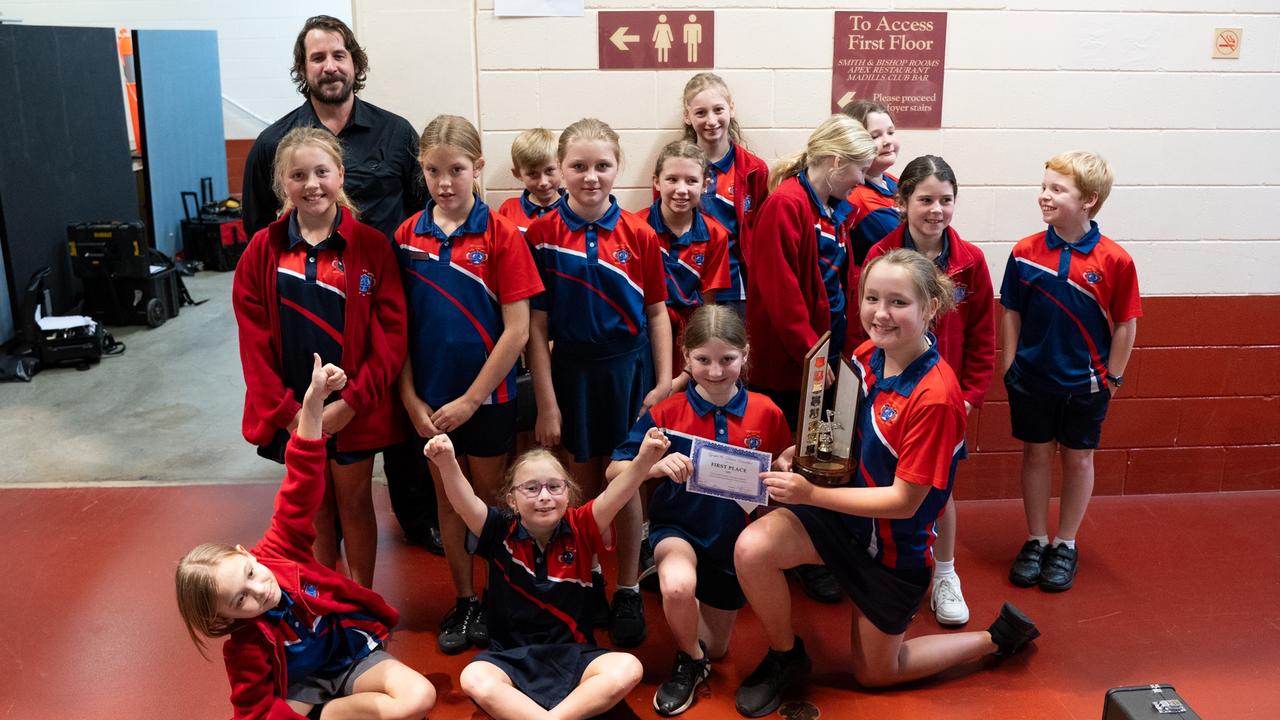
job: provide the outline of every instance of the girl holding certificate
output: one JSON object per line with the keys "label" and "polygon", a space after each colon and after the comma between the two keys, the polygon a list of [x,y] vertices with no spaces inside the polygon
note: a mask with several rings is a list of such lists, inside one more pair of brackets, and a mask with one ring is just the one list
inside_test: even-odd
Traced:
{"label": "girl holding certificate", "polygon": [[695,437],[769,453],[776,459],[775,467],[789,467],[790,432],[783,414],[768,397],[746,390],[739,378],[748,357],[746,330],[739,316],[727,306],[705,304],[692,313],[684,331],[683,357],[691,379],[684,391],[666,399],[643,414],[614,455],[605,475],[611,480],[623,473],[640,450],[647,432],[653,427],[663,428],[672,442],[667,454],[653,465],[647,476],[660,480],[649,502],[649,539],[654,549],[665,615],[678,649],[669,678],[659,687],[652,704],[664,718],[681,713],[692,704],[697,686],[709,676],[711,659],[725,655],[736,614],[746,601],[733,569],[733,547],[749,516],[735,501],[689,492],[683,485],[692,475],[691,446]]}
{"label": "girl holding certificate", "polygon": [[853,601],[851,669],[856,680],[866,687],[892,685],[918,679],[990,654],[1002,657],[1015,653],[1040,634],[1033,622],[1007,602],[989,630],[904,639],[905,632],[927,592],[933,570],[933,525],[950,497],[957,461],[965,455],[964,437],[966,413],[959,382],[938,351],[931,323],[954,305],[954,287],[949,277],[921,254],[901,248],[872,259],[863,269],[857,294],[859,318],[870,339],[852,354],[860,389],[854,442],[859,451],[859,465],[849,487],[821,488],[790,472],[768,472],[763,477],[771,499],[785,504],[744,530],[735,548],[735,565],[744,591],[769,638],[770,650],[736,692],[737,709],[749,718],[772,714],[788,689],[802,680],[812,666],[801,639],[793,633],[789,592],[782,571],[804,563],[824,563]]}

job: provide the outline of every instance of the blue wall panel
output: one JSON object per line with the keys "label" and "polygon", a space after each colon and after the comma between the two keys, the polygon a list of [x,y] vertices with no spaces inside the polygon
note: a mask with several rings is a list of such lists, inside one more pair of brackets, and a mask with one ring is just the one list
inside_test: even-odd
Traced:
{"label": "blue wall panel", "polygon": [[138,30],[136,34],[135,51],[138,62],[142,133],[145,143],[143,153],[148,173],[152,224],[157,248],[171,256],[181,250],[180,220],[184,217],[180,195],[182,191],[199,191],[200,177],[212,176],[215,199],[228,197],[226,152],[223,125],[220,74],[216,31]]}

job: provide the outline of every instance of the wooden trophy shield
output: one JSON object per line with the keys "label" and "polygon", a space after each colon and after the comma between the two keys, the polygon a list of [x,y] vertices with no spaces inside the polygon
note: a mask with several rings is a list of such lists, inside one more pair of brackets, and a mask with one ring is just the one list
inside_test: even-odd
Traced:
{"label": "wooden trophy shield", "polygon": [[[796,453],[793,463],[793,470],[815,484],[826,486],[840,486],[848,483],[855,469],[852,444],[858,397],[856,375],[841,357],[832,362],[829,356],[831,332],[826,332],[806,354],[796,439]],[[836,381],[832,388],[827,388],[827,376],[832,373]],[[827,403],[828,392],[834,388],[834,402]]]}

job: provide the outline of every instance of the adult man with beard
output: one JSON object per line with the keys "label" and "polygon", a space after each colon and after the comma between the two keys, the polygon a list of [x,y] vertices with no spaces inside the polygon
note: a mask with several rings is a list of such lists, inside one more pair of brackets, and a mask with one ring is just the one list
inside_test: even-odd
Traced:
{"label": "adult man with beard", "polygon": [[[249,238],[276,219],[281,203],[273,189],[274,161],[278,144],[287,132],[298,126],[323,127],[337,136],[343,148],[345,171],[344,189],[360,212],[360,220],[390,237],[404,220],[425,206],[426,192],[417,160],[418,135],[404,118],[359,99],[356,94],[364,87],[368,66],[367,55],[348,26],[338,18],[322,15],[308,18],[296,39],[291,77],[307,101],[261,132],[247,156],[243,186],[242,207],[245,229]],[[383,457],[392,507],[408,540],[441,555],[436,500],[419,440],[386,447]]]}
{"label": "adult man with beard", "polygon": [[245,230],[250,237],[274,220],[281,205],[272,187],[274,157],[278,143],[289,130],[299,126],[325,127],[338,137],[343,147],[345,170],[344,188],[361,213],[361,221],[382,231],[389,239],[402,221],[425,206],[425,188],[416,158],[418,135],[404,118],[357,98],[364,86],[368,67],[367,55],[343,20],[323,15],[307,19],[295,42],[292,77],[300,93],[308,100],[260,133],[247,157],[242,201]]}

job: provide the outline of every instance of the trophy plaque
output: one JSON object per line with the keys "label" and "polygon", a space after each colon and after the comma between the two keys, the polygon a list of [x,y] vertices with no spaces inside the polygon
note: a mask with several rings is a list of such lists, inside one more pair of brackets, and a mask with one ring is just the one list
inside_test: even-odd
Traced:
{"label": "trophy plaque", "polygon": [[[793,470],[814,484],[831,487],[847,484],[857,467],[852,448],[858,398],[858,381],[850,366],[839,356],[833,362],[829,357],[831,332],[826,332],[806,354],[801,392]],[[828,403],[828,393],[834,390],[834,399]],[[828,388],[828,376],[836,382]]]}

